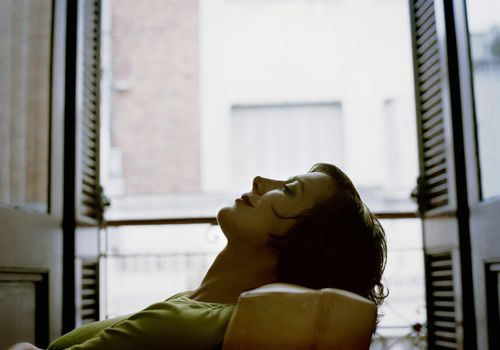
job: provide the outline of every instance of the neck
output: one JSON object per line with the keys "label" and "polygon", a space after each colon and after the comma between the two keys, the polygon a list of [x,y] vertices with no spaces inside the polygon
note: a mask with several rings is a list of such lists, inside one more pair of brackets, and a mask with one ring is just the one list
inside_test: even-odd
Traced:
{"label": "neck", "polygon": [[247,246],[238,247],[228,244],[218,255],[205,276],[199,288],[191,295],[191,299],[200,301],[220,303],[236,303],[239,296],[242,292],[256,288],[265,284],[271,283],[276,281],[275,275],[276,255],[269,251],[263,254],[262,251],[256,252]]}

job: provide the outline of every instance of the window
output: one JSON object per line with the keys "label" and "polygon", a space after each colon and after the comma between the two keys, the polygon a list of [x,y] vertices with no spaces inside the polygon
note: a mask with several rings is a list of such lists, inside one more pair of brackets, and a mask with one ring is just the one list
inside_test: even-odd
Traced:
{"label": "window", "polygon": [[497,135],[500,131],[500,120],[497,113],[497,102],[500,96],[500,19],[496,15],[500,9],[500,1],[466,1],[467,5],[473,77],[475,105],[477,131],[478,135],[479,157],[481,173],[481,184],[482,194],[484,198],[500,195],[500,158],[497,151],[500,147],[500,141]]}
{"label": "window", "polygon": [[341,107],[339,103],[309,103],[301,104],[232,106],[230,127],[231,139],[231,190],[235,193],[249,187],[255,174],[285,179],[294,174],[303,172],[316,162],[321,161],[343,166],[344,147]]}
{"label": "window", "polygon": [[0,159],[0,204],[43,212],[48,212],[49,174],[49,136],[51,45],[52,1],[0,1]]}
{"label": "window", "polygon": [[[384,312],[388,315],[380,326],[381,336],[395,339],[410,332],[410,323],[423,323],[423,265],[421,259],[420,222],[412,216],[417,206],[409,199],[418,173],[409,25],[407,1],[399,0],[382,2],[298,1],[254,1],[181,0],[167,2],[140,2],[110,1],[103,18],[109,29],[103,33],[103,84],[111,97],[102,102],[109,113],[103,115],[104,135],[104,186],[113,203],[106,216],[109,222],[108,275],[108,316],[132,310],[182,289],[194,288],[225,240],[218,228],[211,225],[218,209],[250,189],[253,175],[282,178],[305,172],[316,162],[332,162],[342,167],[351,177],[370,208],[379,213],[392,213],[407,219],[385,221],[389,238],[402,244],[390,244],[389,259],[401,269],[388,268],[388,283],[395,297]],[[177,276],[168,283],[152,284],[150,299],[127,305],[119,303],[126,299],[139,300],[121,293],[135,292],[122,284],[142,275],[149,281],[159,281],[158,276]],[[202,218],[207,218],[206,223],[197,225],[157,225]],[[412,272],[402,277],[401,270]]]}

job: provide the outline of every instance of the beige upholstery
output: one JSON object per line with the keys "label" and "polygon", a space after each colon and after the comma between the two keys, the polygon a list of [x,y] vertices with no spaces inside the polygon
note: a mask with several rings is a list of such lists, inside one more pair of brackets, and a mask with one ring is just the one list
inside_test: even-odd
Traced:
{"label": "beige upholstery", "polygon": [[368,349],[375,325],[377,308],[372,302],[353,293],[337,289],[330,289],[314,290],[290,284],[269,284],[248,292],[242,293],[225,334],[223,350],[242,349],[328,349],[347,350]]}

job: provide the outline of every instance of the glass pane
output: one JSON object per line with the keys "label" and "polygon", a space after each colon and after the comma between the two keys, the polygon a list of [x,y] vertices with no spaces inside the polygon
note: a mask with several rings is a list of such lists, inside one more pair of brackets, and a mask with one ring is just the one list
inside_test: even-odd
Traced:
{"label": "glass pane", "polygon": [[378,325],[371,349],[427,349],[426,342],[426,331],[424,326],[426,321],[424,262],[421,221],[417,219],[400,219],[396,220],[380,220],[387,234],[388,250],[388,257],[386,269],[384,275],[384,282],[389,291],[389,295],[379,312],[383,315]]}
{"label": "glass pane", "polygon": [[500,195],[500,146],[500,119],[498,113],[498,102],[500,98],[500,15],[500,0],[468,0],[467,7],[472,65],[478,139],[482,194],[484,198]]}
{"label": "glass pane", "polygon": [[[103,38],[103,73],[104,79],[103,126],[106,141],[102,146],[105,189],[113,201],[107,219],[161,217],[214,216],[219,208],[250,189],[252,178],[257,175],[275,178],[282,178],[305,172],[316,162],[332,162],[342,167],[355,183],[370,207],[378,211],[415,211],[415,205],[409,198],[418,172],[408,8],[406,0],[384,1],[254,1],[188,0],[141,2],[113,0],[105,10]],[[372,23],[375,18],[384,18],[383,22]]]}
{"label": "glass pane", "polygon": [[34,1],[26,0],[16,1],[0,0],[0,174],[0,203],[12,206],[32,209],[43,212],[48,211],[49,129],[51,44],[52,8],[52,1]]}
{"label": "glass pane", "polygon": [[106,317],[112,317],[138,311],[147,306],[180,292],[196,289],[218,253],[222,250],[227,241],[217,225],[194,225],[138,226],[126,226],[109,228],[107,236],[108,244],[106,262]]}

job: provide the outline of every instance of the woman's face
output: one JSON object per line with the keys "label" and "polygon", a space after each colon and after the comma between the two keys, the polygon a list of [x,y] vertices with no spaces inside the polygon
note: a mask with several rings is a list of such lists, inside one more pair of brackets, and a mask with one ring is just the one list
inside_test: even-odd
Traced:
{"label": "woman's face", "polygon": [[269,234],[282,235],[286,233],[296,221],[298,215],[333,195],[334,187],[334,181],[329,175],[319,172],[312,172],[296,176],[285,181],[269,179],[257,176],[254,180],[252,191],[243,194],[240,198],[236,199],[233,205],[221,208],[217,216],[218,222],[229,242],[242,241],[250,244],[267,245]]}

